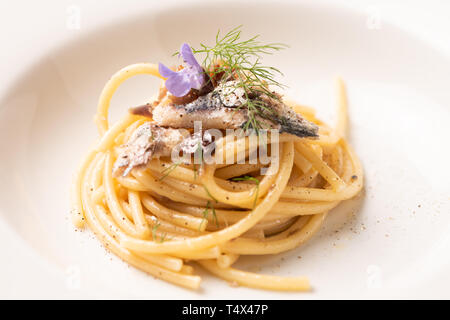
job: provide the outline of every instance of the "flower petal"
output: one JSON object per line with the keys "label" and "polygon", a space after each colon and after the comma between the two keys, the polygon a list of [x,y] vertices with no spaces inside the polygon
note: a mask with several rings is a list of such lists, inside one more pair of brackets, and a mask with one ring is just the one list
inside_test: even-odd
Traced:
{"label": "flower petal", "polygon": [[186,95],[190,90],[192,88],[190,80],[188,75],[184,73],[179,72],[172,76],[171,76],[166,80],[165,85],[169,92],[173,95],[177,97],[182,97]]}
{"label": "flower petal", "polygon": [[177,73],[169,68],[163,64],[161,63],[159,63],[159,72],[162,77],[167,78],[168,78],[177,74]]}
{"label": "flower petal", "polygon": [[187,64],[195,69],[196,69],[197,72],[202,72],[203,70],[202,68],[195,58],[195,57],[189,44],[185,43],[183,43],[180,49],[180,53],[183,59]]}
{"label": "flower petal", "polygon": [[166,78],[165,86],[171,94],[177,97],[181,97],[187,94],[193,88],[199,90],[201,89],[205,81],[205,77],[203,68],[197,61],[190,46],[185,42],[180,49],[180,54],[186,65],[182,70],[174,71],[163,64],[159,62],[159,71],[160,75]]}
{"label": "flower petal", "polygon": [[201,74],[197,73],[191,73],[188,75],[189,77],[190,84],[192,88],[199,90],[201,89],[205,81],[203,71]]}

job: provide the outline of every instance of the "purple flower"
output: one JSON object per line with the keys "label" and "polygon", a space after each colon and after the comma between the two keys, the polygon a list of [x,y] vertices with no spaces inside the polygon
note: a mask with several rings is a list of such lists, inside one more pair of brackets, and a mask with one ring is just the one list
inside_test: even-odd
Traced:
{"label": "purple flower", "polygon": [[195,58],[190,46],[185,42],[180,49],[180,54],[186,65],[182,70],[176,72],[170,69],[162,63],[159,63],[159,72],[163,77],[167,78],[165,84],[166,87],[171,94],[177,97],[185,96],[191,89],[200,90],[205,81],[203,68],[200,65]]}

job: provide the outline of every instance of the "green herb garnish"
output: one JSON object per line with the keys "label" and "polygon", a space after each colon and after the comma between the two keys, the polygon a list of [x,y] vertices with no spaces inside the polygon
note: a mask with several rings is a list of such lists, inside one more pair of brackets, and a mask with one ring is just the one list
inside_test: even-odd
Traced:
{"label": "green herb garnish", "polygon": [[160,224],[159,222],[157,223],[154,225],[153,224],[152,231],[152,237],[153,241],[156,241],[157,237],[157,234],[156,234],[158,227],[159,229]]}
{"label": "green herb garnish", "polygon": [[261,116],[268,112],[273,114],[273,110],[267,107],[264,102],[251,98],[257,93],[263,93],[276,100],[280,100],[279,96],[273,93],[268,86],[286,87],[275,79],[276,75],[283,75],[281,71],[274,67],[263,65],[260,61],[262,55],[268,54],[285,49],[287,45],[280,43],[271,43],[265,44],[259,41],[257,35],[247,40],[241,40],[242,25],[233,29],[221,37],[219,29],[215,39],[215,45],[211,46],[200,43],[200,48],[197,49],[193,48],[194,54],[204,54],[203,66],[208,74],[213,78],[218,74],[222,80],[231,78],[238,80],[235,89],[242,88],[245,94],[246,102],[238,108],[247,108],[248,112],[248,119],[244,126],[244,130],[253,129],[257,131],[264,128],[264,123],[259,120],[257,116]]}
{"label": "green herb garnish", "polygon": [[156,235],[157,230],[160,226],[161,225],[158,221],[152,228],[152,237],[153,241],[162,243],[165,239],[167,235],[167,233],[163,233],[159,241],[157,239],[157,233]]}
{"label": "green herb garnish", "polygon": [[242,176],[244,177],[239,177],[231,179],[234,181],[252,181],[256,183],[256,189],[255,198],[253,204],[253,209],[256,207],[256,203],[258,198],[260,181],[257,179],[253,177],[249,176]]}
{"label": "green herb garnish", "polygon": [[168,167],[161,171],[161,173],[164,175],[158,179],[160,180],[160,181],[167,177],[170,173],[180,165],[180,163],[174,163],[172,164]]}
{"label": "green herb garnish", "polygon": [[209,191],[205,185],[202,185],[204,189],[208,196],[212,199],[217,203],[219,202],[218,200],[211,195]]}
{"label": "green herb garnish", "polygon": [[[214,206],[212,205],[210,201],[208,201],[204,211],[202,212],[203,220],[206,221],[209,214],[210,209],[211,210],[213,217],[215,223],[218,228],[219,226],[218,220]],[[203,221],[199,226],[199,231],[200,229],[200,228],[203,223]]]}
{"label": "green herb garnish", "polygon": [[202,226],[204,221],[207,221],[208,212],[209,212],[210,201],[208,201],[205,209],[202,213],[203,219],[202,224],[201,222],[198,229],[200,230],[201,226]]}
{"label": "green herb garnish", "polygon": [[217,227],[219,227],[218,219],[216,213],[214,206],[211,206],[213,218]]}

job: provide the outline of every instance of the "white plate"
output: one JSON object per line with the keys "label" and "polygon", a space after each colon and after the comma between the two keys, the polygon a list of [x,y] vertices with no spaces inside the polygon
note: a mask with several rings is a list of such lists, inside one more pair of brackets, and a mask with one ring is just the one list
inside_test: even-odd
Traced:
{"label": "white plate", "polygon": [[[450,71],[449,58],[416,38],[386,23],[379,29],[366,21],[366,17],[345,10],[307,5],[205,5],[180,5],[169,10],[146,11],[137,16],[111,23],[52,51],[23,74],[0,100],[0,148],[3,156],[1,162],[0,210],[1,230],[17,235],[17,244],[6,244],[20,248],[14,255],[14,262],[2,268],[15,279],[22,273],[24,282],[9,282],[1,296],[61,297],[70,296],[149,298],[236,298],[273,298],[278,299],[393,297],[449,297],[445,290],[450,283],[450,277],[444,273],[450,265],[450,221],[449,152],[450,122],[448,83]],[[261,34],[264,41],[289,43],[290,48],[263,61],[284,70],[288,93],[302,103],[316,107],[327,121],[333,121],[334,103],[332,80],[335,75],[340,74],[348,84],[351,120],[351,142],[362,160],[367,178],[364,194],[333,211],[320,233],[304,246],[285,254],[271,257],[241,259],[239,266],[251,270],[259,269],[268,274],[309,276],[314,289],[312,293],[280,293],[233,287],[205,274],[201,292],[191,292],[152,278],[120,261],[105,251],[89,231],[75,231],[69,220],[69,187],[72,175],[80,160],[98,135],[92,121],[100,91],[110,75],[125,65],[143,61],[172,63],[171,55],[184,40],[195,46],[201,41],[212,42],[217,29],[226,30],[245,23],[245,35]],[[155,92],[158,81],[142,76],[127,82],[114,97],[112,118],[117,119],[130,106],[145,102]],[[36,270],[48,270],[43,278],[36,277]]]}

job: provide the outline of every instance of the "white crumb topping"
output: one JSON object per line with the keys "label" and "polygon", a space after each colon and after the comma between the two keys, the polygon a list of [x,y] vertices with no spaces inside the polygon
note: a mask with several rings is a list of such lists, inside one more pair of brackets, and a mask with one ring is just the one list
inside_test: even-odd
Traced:
{"label": "white crumb topping", "polygon": [[236,107],[242,105],[246,103],[245,92],[244,88],[238,86],[238,81],[228,81],[220,84],[216,91],[220,93],[221,99],[223,104],[228,107]]}

